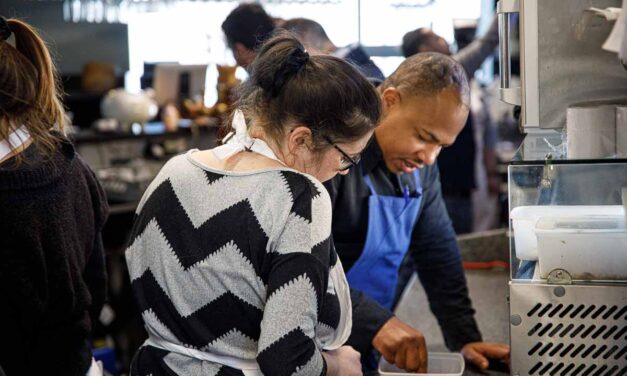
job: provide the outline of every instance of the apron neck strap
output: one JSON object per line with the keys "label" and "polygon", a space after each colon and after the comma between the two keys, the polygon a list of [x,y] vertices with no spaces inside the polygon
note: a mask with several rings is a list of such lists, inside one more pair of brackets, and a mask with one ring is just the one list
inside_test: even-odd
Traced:
{"label": "apron neck strap", "polygon": [[236,110],[234,114],[232,126],[236,133],[230,133],[226,138],[228,141],[223,145],[212,149],[212,152],[217,159],[223,160],[242,151],[255,152],[285,165],[285,163],[279,159],[270,147],[264,140],[257,138],[253,138],[248,134],[247,127],[244,116],[241,110]]}
{"label": "apron neck strap", "polygon": [[[365,174],[363,173],[363,169],[360,164],[360,169],[365,181],[369,189],[371,196],[378,196],[374,187],[374,185],[369,175],[370,174]],[[412,174],[414,178],[415,184],[415,189],[418,194],[422,194],[422,190],[420,174],[420,170],[416,169]]]}

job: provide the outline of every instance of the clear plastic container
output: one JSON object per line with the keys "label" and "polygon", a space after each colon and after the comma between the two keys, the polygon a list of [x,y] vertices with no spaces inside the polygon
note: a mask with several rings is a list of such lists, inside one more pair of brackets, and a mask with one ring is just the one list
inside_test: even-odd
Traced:
{"label": "clear plastic container", "polygon": [[514,208],[511,212],[510,216],[514,233],[514,241],[516,253],[516,257],[521,260],[526,260],[533,261],[538,260],[538,245],[535,230],[536,224],[539,219],[545,217],[573,217],[589,215],[624,215],[624,210],[622,205],[608,205],[598,206],[576,205],[549,205],[545,206],[522,206]]}
{"label": "clear plastic container", "polygon": [[589,216],[546,218],[539,219],[535,227],[535,232],[537,236],[540,274],[540,278],[547,278],[550,272],[555,269],[562,269],[567,271],[573,279],[588,280],[614,280],[627,278],[627,230],[625,224],[625,216]]}
{"label": "clear plastic container", "polygon": [[428,373],[413,373],[407,372],[387,362],[385,359],[381,358],[378,371],[380,376],[414,376],[429,375],[452,376],[460,376],[463,374],[465,367],[465,363],[461,354],[457,353],[446,353],[428,352]]}

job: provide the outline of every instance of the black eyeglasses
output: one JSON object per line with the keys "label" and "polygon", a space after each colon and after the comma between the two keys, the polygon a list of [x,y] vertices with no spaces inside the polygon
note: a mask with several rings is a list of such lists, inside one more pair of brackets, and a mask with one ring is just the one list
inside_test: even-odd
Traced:
{"label": "black eyeglasses", "polygon": [[359,163],[361,158],[360,154],[355,157],[350,156],[326,136],[322,137],[338,151],[342,154],[342,158],[341,165],[338,171],[345,171],[355,166]]}

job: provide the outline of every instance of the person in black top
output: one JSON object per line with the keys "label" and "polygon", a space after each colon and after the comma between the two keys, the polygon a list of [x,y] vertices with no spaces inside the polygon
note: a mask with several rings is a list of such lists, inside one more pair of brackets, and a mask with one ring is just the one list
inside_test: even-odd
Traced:
{"label": "person in black top", "polygon": [[[64,114],[57,90],[54,70],[49,53],[43,41],[29,25],[16,19],[6,20],[0,16],[0,335],[0,364],[6,376],[39,375],[84,376],[92,367],[97,368],[91,354],[89,340],[92,324],[99,316],[106,294],[106,277],[101,233],[108,211],[105,195],[95,175],[78,155],[69,141],[62,135]],[[15,47],[7,41],[12,34],[15,38]]]}
{"label": "person in black top", "polygon": [[434,164],[441,149],[454,143],[465,123],[469,112],[469,87],[463,67],[448,56],[436,53],[422,53],[409,58],[378,87],[383,103],[383,117],[358,166],[345,176],[338,176],[326,184],[333,202],[333,239],[346,270],[349,283],[353,289],[354,329],[348,343],[360,351],[365,358],[374,347],[387,360],[409,371],[424,370],[426,355],[424,339],[421,333],[394,317],[391,311],[396,302],[397,291],[398,269],[406,253],[413,259],[417,273],[429,299],[430,305],[441,326],[447,346],[452,350],[461,350],[466,359],[482,368],[488,367],[489,358],[507,358],[509,349],[506,345],[482,342],[468,294],[460,253],[452,226],[442,199],[438,169]]}

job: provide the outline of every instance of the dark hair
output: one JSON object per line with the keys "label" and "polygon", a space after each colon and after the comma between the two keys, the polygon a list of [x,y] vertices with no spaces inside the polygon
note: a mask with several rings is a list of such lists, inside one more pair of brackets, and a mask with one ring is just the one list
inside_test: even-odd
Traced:
{"label": "dark hair", "polygon": [[294,33],[298,36],[299,40],[307,46],[315,48],[319,50],[323,50],[325,46],[333,42],[331,42],[324,29],[318,22],[305,18],[292,18],[283,23],[282,28]]}
{"label": "dark hair", "polygon": [[451,88],[458,92],[460,103],[470,108],[470,90],[468,80],[465,71],[461,65],[449,56],[434,52],[425,52],[416,54],[404,60],[392,75],[391,75],[379,86],[383,90],[389,87],[395,87],[402,93],[412,96],[425,96],[430,97],[438,94],[445,89]]}
{"label": "dark hair", "polygon": [[421,28],[408,32],[403,36],[401,48],[404,57],[406,58],[411,56],[419,52],[421,47],[422,46],[429,41],[432,36],[432,32],[427,28]]}
{"label": "dark hair", "polygon": [[272,33],[274,29],[273,19],[267,14],[261,5],[254,3],[243,3],[238,6],[230,13],[222,24],[222,29],[226,36],[227,42],[231,47],[236,43],[240,43],[250,50],[256,50]]}
{"label": "dark hair", "polygon": [[251,66],[251,77],[241,87],[240,98],[236,105],[247,117],[255,120],[255,124],[261,126],[266,134],[277,141],[284,133],[286,127],[295,124],[307,126],[312,130],[315,148],[322,148],[329,145],[324,138],[339,142],[352,142],[365,135],[375,127],[379,119],[381,109],[379,95],[367,79],[348,63],[336,57],[321,55],[309,56],[300,42],[291,34],[285,31],[280,31],[262,46]]}
{"label": "dark hair", "polygon": [[[44,42],[32,27],[22,21],[15,19],[4,20],[0,15],[0,139],[6,139],[13,130],[23,125],[26,127],[34,143],[40,147],[46,156],[50,156],[56,148],[61,135],[51,131],[55,124],[62,133],[64,126],[64,112],[60,99],[60,93],[58,81],[50,54]],[[15,47],[8,43],[10,35],[15,37]],[[21,162],[21,153],[15,156],[17,163]]]}

